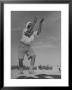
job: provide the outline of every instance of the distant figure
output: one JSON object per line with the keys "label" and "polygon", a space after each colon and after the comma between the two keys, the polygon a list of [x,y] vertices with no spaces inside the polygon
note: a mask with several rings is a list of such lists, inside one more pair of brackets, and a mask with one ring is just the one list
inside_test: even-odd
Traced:
{"label": "distant figure", "polygon": [[23,73],[23,62],[25,55],[29,58],[27,59],[30,60],[30,68],[29,72],[31,75],[34,71],[33,69],[35,62],[35,60],[36,56],[32,48],[32,41],[33,41],[35,37],[39,35],[41,31],[42,24],[44,20],[44,18],[41,19],[39,23],[39,27],[38,30],[36,30],[35,32],[34,27],[37,21],[37,17],[35,17],[33,22],[29,21],[26,23],[26,27],[24,29],[22,33],[22,37],[19,43],[18,53],[19,67],[20,73]]}

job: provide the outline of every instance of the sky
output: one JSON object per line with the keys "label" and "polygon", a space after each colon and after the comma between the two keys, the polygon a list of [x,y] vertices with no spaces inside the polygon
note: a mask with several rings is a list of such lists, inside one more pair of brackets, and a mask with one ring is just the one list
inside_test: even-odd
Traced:
{"label": "sky", "polygon": [[59,11],[12,11],[11,14],[11,64],[13,65],[17,65],[18,63],[18,56],[17,51],[18,53],[17,49],[18,51],[19,40],[21,39],[22,31],[25,27],[25,24],[29,21],[33,21],[34,17],[37,16],[38,18],[37,24],[35,25],[34,29],[37,30],[38,28],[39,22],[42,17],[46,18],[45,19],[42,26],[42,31],[38,38],[35,38],[34,42],[33,43],[33,48],[36,55],[36,58],[35,65],[55,65],[53,66],[58,65],[62,64],[61,63],[61,12]]}

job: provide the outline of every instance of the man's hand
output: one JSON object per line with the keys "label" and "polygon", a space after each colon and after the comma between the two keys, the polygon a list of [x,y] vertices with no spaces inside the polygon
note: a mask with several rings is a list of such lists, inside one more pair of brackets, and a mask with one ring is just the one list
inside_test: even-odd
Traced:
{"label": "man's hand", "polygon": [[37,21],[37,17],[34,18],[34,23],[38,22]]}
{"label": "man's hand", "polygon": [[33,29],[37,21],[37,17],[35,17],[33,22],[32,29],[31,27],[32,32],[35,30]]}

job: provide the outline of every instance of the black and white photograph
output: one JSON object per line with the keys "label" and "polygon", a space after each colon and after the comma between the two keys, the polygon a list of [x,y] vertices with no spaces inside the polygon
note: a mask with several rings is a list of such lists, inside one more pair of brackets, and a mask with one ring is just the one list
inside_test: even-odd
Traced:
{"label": "black and white photograph", "polygon": [[68,4],[5,4],[4,7],[4,86],[45,86],[59,86],[68,85],[68,22],[69,24],[68,17],[68,11],[69,7]]}
{"label": "black and white photograph", "polygon": [[61,11],[11,11],[11,79],[61,79]]}

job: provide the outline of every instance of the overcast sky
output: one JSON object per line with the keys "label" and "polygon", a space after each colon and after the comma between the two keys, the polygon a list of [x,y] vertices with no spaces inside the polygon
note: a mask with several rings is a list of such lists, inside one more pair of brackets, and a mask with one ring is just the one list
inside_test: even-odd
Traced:
{"label": "overcast sky", "polygon": [[11,14],[11,55],[12,65],[15,64],[17,64],[17,51],[18,43],[20,39],[22,34],[22,30],[24,29],[26,22],[31,20],[32,21],[36,15],[38,17],[38,21],[34,29],[36,30],[38,27],[39,22],[42,17],[46,18],[45,19],[44,23],[43,21],[42,31],[38,39],[35,39],[34,44],[33,42],[33,47],[36,54],[37,55],[36,60],[36,64],[43,64],[48,65],[46,64],[56,65],[61,63],[61,12],[57,11],[12,11]]}

